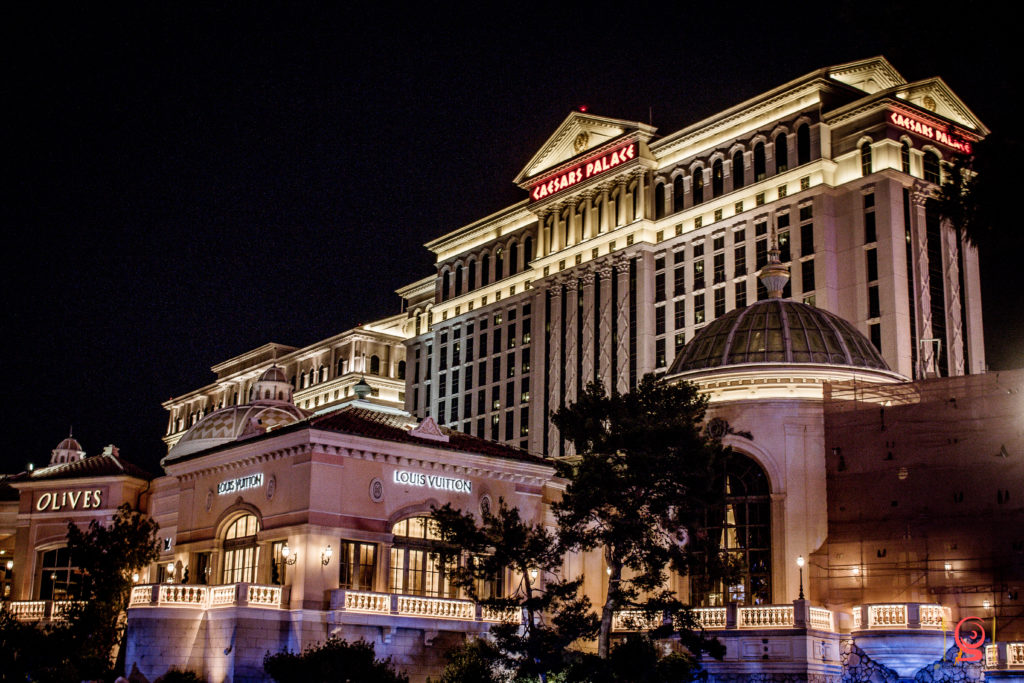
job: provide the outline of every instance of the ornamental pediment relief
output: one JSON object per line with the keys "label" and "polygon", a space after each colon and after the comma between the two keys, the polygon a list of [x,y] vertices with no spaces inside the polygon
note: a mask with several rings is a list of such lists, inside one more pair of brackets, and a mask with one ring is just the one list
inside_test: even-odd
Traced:
{"label": "ornamental pediment relief", "polygon": [[896,97],[942,117],[953,121],[970,129],[981,132],[986,129],[980,121],[959,97],[939,78],[934,78],[909,84],[897,89]]}
{"label": "ornamental pediment relief", "polygon": [[656,128],[643,123],[597,116],[583,112],[572,112],[562,123],[513,181],[521,186],[528,180],[575,157],[604,144],[627,133],[641,131],[648,140],[653,134]]}

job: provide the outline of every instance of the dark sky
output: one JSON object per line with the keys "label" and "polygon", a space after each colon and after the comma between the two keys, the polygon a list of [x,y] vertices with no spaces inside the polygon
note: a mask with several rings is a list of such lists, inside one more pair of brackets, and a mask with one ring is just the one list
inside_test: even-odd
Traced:
{"label": "dark sky", "polygon": [[[329,5],[214,3],[200,10],[175,3],[77,4],[72,9],[31,7],[5,17],[3,32],[3,99],[7,122],[4,222],[4,437],[0,473],[44,462],[70,425],[90,455],[115,442],[124,455],[150,467],[161,455],[166,416],[159,402],[211,381],[211,365],[269,341],[301,346],[400,309],[394,289],[430,273],[431,259],[422,243],[524,197],[510,181],[570,110],[585,104],[592,113],[653,122],[664,134],[819,67],[884,53],[908,80],[940,75],[993,130],[1018,135],[1021,67],[1014,19],[988,16],[955,17],[935,5],[908,10],[875,4],[765,5],[779,10],[758,17],[731,3],[719,11],[691,3],[589,3],[576,7],[539,3],[448,11],[426,2],[422,10],[333,8]],[[994,368],[1024,367],[1024,330],[1016,249],[981,255],[990,365]]]}

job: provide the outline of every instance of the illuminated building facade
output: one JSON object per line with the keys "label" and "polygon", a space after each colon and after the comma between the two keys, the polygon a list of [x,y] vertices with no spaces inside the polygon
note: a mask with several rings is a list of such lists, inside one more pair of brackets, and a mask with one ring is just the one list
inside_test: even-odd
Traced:
{"label": "illuminated building facade", "polygon": [[577,112],[570,114],[514,180],[529,194],[523,201],[427,243],[437,257],[437,275],[401,291],[412,319],[406,408],[415,415],[435,417],[440,424],[551,456],[564,455],[566,446],[544,416],[573,399],[590,380],[625,392],[646,372],[664,372],[683,345],[712,320],[766,297],[755,275],[765,263],[773,234],[793,275],[785,294],[848,319],[874,343],[891,369],[908,378],[970,374],[985,371],[977,259],[924,201],[941,181],[942,164],[988,131],[938,77],[909,84],[883,57],[815,71],[679,131],[658,137],[653,126]]}
{"label": "illuminated building facade", "polygon": [[[418,682],[439,672],[444,650],[502,617],[484,612],[453,590],[445,575],[457,558],[438,545],[424,519],[434,504],[477,512],[505,498],[532,520],[547,520],[561,486],[548,459],[568,452],[546,417],[593,379],[625,392],[647,371],[697,383],[710,397],[709,424],[735,452],[721,473],[729,504],[710,524],[745,567],[741,582],[724,586],[676,576],[671,587],[698,606],[698,620],[727,644],[726,661],[707,664],[713,681],[908,681],[952,648],[950,621],[973,615],[998,618],[1001,631],[987,681],[1024,666],[1019,589],[1024,580],[1023,432],[1024,371],[984,375],[977,260],[924,201],[941,179],[942,163],[988,132],[939,78],[909,84],[882,58],[817,71],[663,138],[646,124],[572,113],[515,179],[529,198],[429,243],[439,271],[399,290],[408,311],[299,349],[271,343],[213,367],[215,382],[169,401],[162,476],[120,474],[121,489],[160,524],[161,555],[132,593],[126,661],[152,680],[173,665],[200,670],[211,681],[261,680],[264,652],[301,649],[330,635],[367,639]],[[12,606],[24,618],[54,617],[60,598],[41,580],[67,511],[49,509],[58,493],[100,486],[92,479],[57,482],[29,472],[0,483],[0,549],[14,557]],[[600,552],[567,557],[564,573],[583,576],[592,601],[602,603],[606,573]],[[92,460],[68,445],[48,470],[67,472]],[[105,493],[101,510],[81,510],[80,521],[108,514],[115,499]],[[508,573],[487,590],[512,591],[519,578]],[[980,667],[957,670],[979,681]],[[631,627],[620,613],[616,634]]]}

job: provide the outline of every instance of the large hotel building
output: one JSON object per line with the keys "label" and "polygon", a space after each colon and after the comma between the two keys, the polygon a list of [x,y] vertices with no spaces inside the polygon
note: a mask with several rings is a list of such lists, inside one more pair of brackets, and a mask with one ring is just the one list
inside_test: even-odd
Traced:
{"label": "large hotel building", "polygon": [[[161,558],[139,578],[128,612],[127,665],[153,680],[173,666],[195,669],[212,681],[261,681],[264,652],[301,648],[331,636],[367,639],[418,682],[439,674],[446,649],[502,620],[461,596],[446,577],[453,562],[467,561],[439,543],[425,517],[439,504],[480,513],[505,498],[528,519],[547,522],[566,482],[555,477],[552,459],[572,453],[547,417],[594,381],[627,393],[646,372],[696,383],[710,398],[709,425],[733,451],[721,472],[728,512],[711,526],[745,569],[735,584],[700,588],[678,575],[669,586],[698,607],[697,621],[727,644],[725,660],[705,663],[712,682],[1007,680],[1024,671],[1021,589],[1024,579],[1024,371],[985,373],[977,255],[930,203],[950,160],[988,134],[987,129],[939,77],[909,83],[882,57],[817,70],[685,128],[662,135],[651,125],[576,112],[567,117],[513,181],[525,192],[522,201],[429,242],[437,272],[400,288],[403,311],[299,349],[272,342],[214,366],[214,382],[169,400],[162,473],[145,473],[111,447],[91,457],[70,437],[54,449],[48,466],[0,479],[0,591],[20,619],[55,619],[75,593],[77,569],[63,547],[66,523],[109,518],[121,501],[145,510],[160,524]],[[954,662],[953,625],[970,615],[999,622],[999,641],[986,643],[983,663]],[[567,556],[562,574],[585,577],[584,591],[602,604],[607,573],[601,552]],[[513,591],[519,579],[508,571],[487,590]],[[617,636],[636,625],[617,613]]]}

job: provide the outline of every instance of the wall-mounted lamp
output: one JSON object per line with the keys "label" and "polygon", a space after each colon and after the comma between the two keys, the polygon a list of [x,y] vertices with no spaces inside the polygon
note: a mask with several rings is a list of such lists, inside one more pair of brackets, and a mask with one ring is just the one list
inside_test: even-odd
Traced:
{"label": "wall-mounted lamp", "polygon": [[321,557],[322,565],[328,565],[333,555],[333,550],[329,544],[322,550]]}
{"label": "wall-mounted lamp", "polygon": [[137,572],[133,572],[131,578],[133,583],[137,584],[139,582],[140,578],[140,574]]}
{"label": "wall-mounted lamp", "polygon": [[6,569],[9,571],[13,570],[14,562],[13,560],[8,560],[6,563]]}
{"label": "wall-mounted lamp", "polygon": [[286,540],[281,550],[282,562],[287,565],[294,565],[297,561],[297,554],[292,553]]}
{"label": "wall-mounted lamp", "polygon": [[530,578],[535,581],[538,577],[539,573],[537,568],[531,568],[529,571]]}
{"label": "wall-mounted lamp", "polygon": [[948,572],[948,571],[952,571],[953,567],[952,563],[950,562],[945,562],[944,565],[944,570]]}
{"label": "wall-mounted lamp", "polygon": [[606,574],[610,576],[612,572],[612,571],[611,567],[607,567],[606,570]]}
{"label": "wall-mounted lamp", "polygon": [[804,598],[803,580],[802,578],[805,561],[801,554],[797,559],[797,563],[799,570],[799,594],[798,599],[803,600]]}
{"label": "wall-mounted lamp", "polygon": [[983,608],[987,610],[991,608],[991,601],[987,599],[986,599],[984,600],[983,601]]}

